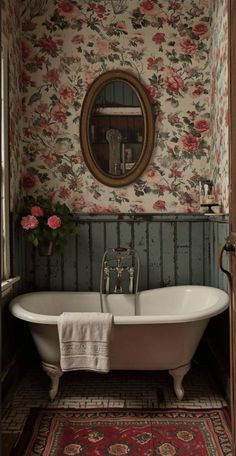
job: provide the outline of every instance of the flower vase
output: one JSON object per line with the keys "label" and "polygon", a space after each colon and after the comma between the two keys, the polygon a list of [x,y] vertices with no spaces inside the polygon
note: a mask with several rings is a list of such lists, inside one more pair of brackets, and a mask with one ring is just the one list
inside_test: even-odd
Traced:
{"label": "flower vase", "polygon": [[44,241],[39,242],[38,248],[38,252],[40,256],[51,256],[53,251],[53,241],[44,240]]}

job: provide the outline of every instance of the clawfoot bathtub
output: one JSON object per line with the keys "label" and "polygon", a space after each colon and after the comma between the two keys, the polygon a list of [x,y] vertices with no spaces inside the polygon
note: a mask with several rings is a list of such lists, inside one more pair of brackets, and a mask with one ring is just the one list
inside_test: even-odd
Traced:
{"label": "clawfoot bathtub", "polygon": [[[134,295],[124,294],[111,294],[103,296],[103,312],[110,312],[114,315],[110,351],[110,369],[129,370],[168,370],[174,381],[174,389],[177,397],[180,401],[184,395],[184,390],[182,384],[183,378],[190,368],[191,360],[196,350],[210,318],[222,312],[228,307],[229,299],[227,293],[216,288],[203,286],[176,286],[142,291],[137,295],[137,301],[135,306]],[[58,316],[63,312],[100,312],[100,296],[98,292],[34,292],[20,295],[13,299],[10,304],[10,311],[16,317],[28,322],[35,343],[42,360],[42,367],[51,379],[50,398],[54,399],[58,391],[59,381],[62,372],[60,366],[60,354],[57,324]]]}

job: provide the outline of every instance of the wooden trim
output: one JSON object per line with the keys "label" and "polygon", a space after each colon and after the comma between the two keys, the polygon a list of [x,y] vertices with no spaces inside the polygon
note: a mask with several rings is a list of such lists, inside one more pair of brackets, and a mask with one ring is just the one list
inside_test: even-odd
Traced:
{"label": "wooden trim", "polygon": [[[130,184],[135,181],[143,173],[149,162],[153,151],[155,127],[154,126],[154,118],[152,110],[152,106],[147,92],[141,82],[134,76],[128,72],[117,70],[112,70],[104,73],[94,80],[87,92],[82,106],[80,118],[80,130],[81,146],[86,164],[95,178],[105,185],[112,187],[122,187]],[[141,107],[141,111],[143,112],[144,126],[143,144],[141,154],[135,166],[122,176],[114,176],[102,170],[99,166],[93,151],[90,138],[90,119],[96,98],[99,92],[111,81],[120,81],[132,87],[136,95],[139,99]]]}
{"label": "wooden trim", "polygon": [[[230,0],[229,3],[229,110],[230,117],[229,132],[229,163],[230,185],[230,232],[236,232],[236,155],[235,157],[236,144],[236,75],[236,4],[235,0]],[[232,425],[233,447],[233,455],[236,456],[236,257],[231,254],[231,271],[233,282],[231,297],[230,320],[230,339],[231,383],[231,411]]]}

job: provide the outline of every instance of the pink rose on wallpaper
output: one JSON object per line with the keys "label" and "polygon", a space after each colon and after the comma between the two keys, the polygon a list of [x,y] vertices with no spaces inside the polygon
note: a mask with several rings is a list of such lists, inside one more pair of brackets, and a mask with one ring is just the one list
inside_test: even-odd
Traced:
{"label": "pink rose on wallpaper", "polygon": [[166,184],[161,185],[160,187],[163,192],[169,192],[170,190],[170,186]]}
{"label": "pink rose on wallpaper", "polygon": [[23,177],[23,187],[26,188],[30,189],[35,187],[37,183],[37,177],[36,175],[29,173],[25,173]]}
{"label": "pink rose on wallpaper", "polygon": [[72,39],[71,42],[75,44],[79,44],[84,43],[84,35],[81,34],[77,34],[79,35],[75,35]]}
{"label": "pink rose on wallpaper", "polygon": [[42,155],[41,154],[41,159],[46,165],[50,167],[50,166],[52,167],[56,161],[56,159],[55,155],[50,152],[46,153],[48,154]]}
{"label": "pink rose on wallpaper", "polygon": [[97,40],[95,44],[95,51],[97,54],[106,55],[110,54],[111,52],[110,44],[108,40]]}
{"label": "pink rose on wallpaper", "polygon": [[64,123],[66,121],[67,117],[66,111],[64,107],[60,104],[56,104],[53,108],[52,110],[52,114],[53,118],[55,121]]}
{"label": "pink rose on wallpaper", "polygon": [[163,200],[157,200],[153,205],[153,209],[160,211],[165,210],[166,210],[166,202]]}
{"label": "pink rose on wallpaper", "polygon": [[147,173],[147,176],[151,178],[152,178],[156,175],[156,171],[155,168],[151,168]]}
{"label": "pink rose on wallpaper", "polygon": [[169,177],[182,177],[182,171],[174,167],[175,168],[170,169],[170,172]]}
{"label": "pink rose on wallpaper", "polygon": [[208,134],[210,129],[210,122],[208,120],[204,119],[199,119],[194,122],[194,129],[199,133],[204,133]]}
{"label": "pink rose on wallpaper", "polygon": [[37,110],[35,111],[41,114],[48,112],[49,108],[49,105],[46,103],[42,103],[38,105],[35,110]]}
{"label": "pink rose on wallpaper", "polygon": [[53,41],[51,37],[48,37],[44,36],[37,41],[37,45],[42,48],[42,49],[50,54],[54,53],[56,51],[57,47],[57,43],[54,41]]}
{"label": "pink rose on wallpaper", "polygon": [[184,151],[191,152],[195,152],[198,150],[199,144],[199,138],[196,137],[192,135],[185,135],[180,138],[180,142],[182,147]]}
{"label": "pink rose on wallpaper", "polygon": [[90,5],[89,5],[92,10],[97,14],[99,18],[103,18],[104,14],[106,13],[106,9],[104,5],[100,4],[96,4],[95,2],[92,3],[91,1]]}
{"label": "pink rose on wallpaper", "polygon": [[197,48],[197,44],[196,40],[186,37],[184,37],[180,39],[178,44],[178,48],[180,51],[181,52],[187,54],[193,54],[196,52]]}
{"label": "pink rose on wallpaper", "polygon": [[192,29],[195,35],[201,36],[206,34],[208,31],[208,25],[205,23],[200,23],[193,25],[193,28]]}
{"label": "pink rose on wallpaper", "polygon": [[178,93],[184,88],[184,82],[180,75],[176,74],[178,73],[173,72],[173,74],[165,78],[165,85],[167,90],[171,92]]}
{"label": "pink rose on wallpaper", "polygon": [[52,229],[54,230],[59,228],[61,225],[61,218],[55,215],[51,216],[50,216],[47,221],[47,225]]}
{"label": "pink rose on wallpaper", "polygon": [[126,29],[126,25],[125,21],[119,21],[114,24],[117,29],[124,30]]}
{"label": "pink rose on wallpaper", "polygon": [[59,197],[63,199],[68,199],[70,197],[71,193],[71,191],[67,188],[65,186],[61,186],[63,187],[60,187],[59,192]]}
{"label": "pink rose on wallpaper", "polygon": [[60,101],[65,102],[71,104],[74,102],[76,93],[75,88],[69,85],[62,85],[58,90]]}
{"label": "pink rose on wallpaper", "polygon": [[35,217],[40,217],[44,215],[43,209],[39,206],[32,206],[31,209],[31,215],[33,215]]}
{"label": "pink rose on wallpaper", "polygon": [[148,90],[149,95],[152,99],[152,100],[156,101],[156,100],[158,96],[158,91],[156,87],[152,85],[151,85],[147,87],[147,92]]}
{"label": "pink rose on wallpaper", "polygon": [[156,5],[152,0],[144,0],[142,1],[141,2],[139,6],[140,10],[140,11],[142,14],[151,15],[156,15],[159,10]]}
{"label": "pink rose on wallpaper", "polygon": [[59,14],[70,17],[74,15],[76,11],[74,4],[69,1],[65,0],[61,2],[60,2],[58,6],[58,10]]}
{"label": "pink rose on wallpaper", "polygon": [[27,42],[23,41],[22,40],[21,47],[21,52],[22,58],[24,62],[27,60],[30,55],[32,51],[32,50],[28,44]]}
{"label": "pink rose on wallpaper", "polygon": [[59,78],[59,74],[60,74],[58,69],[54,68],[52,68],[52,69],[48,71],[46,75],[43,76],[43,80],[46,82],[52,83],[53,84],[57,82],[58,82]]}
{"label": "pink rose on wallpaper", "polygon": [[165,33],[161,33],[157,32],[152,38],[152,42],[153,40],[156,44],[160,44],[166,41],[165,37]]}
{"label": "pink rose on wallpaper", "polygon": [[176,2],[171,2],[170,6],[169,4],[169,9],[178,10],[182,8],[182,5],[180,3]]}
{"label": "pink rose on wallpaper", "polygon": [[144,40],[143,36],[139,35],[136,35],[135,34],[134,39],[137,43],[139,43],[143,45],[144,44]]}
{"label": "pink rose on wallpaper", "polygon": [[169,119],[172,124],[179,124],[181,122],[179,116],[176,114],[174,114],[170,116]]}
{"label": "pink rose on wallpaper", "polygon": [[155,58],[149,57],[147,60],[147,67],[148,69],[152,69],[155,65],[163,65],[163,58],[159,57]]}
{"label": "pink rose on wallpaper", "polygon": [[38,226],[39,222],[36,217],[32,215],[30,215],[22,217],[21,222],[20,222],[23,229],[27,230],[31,229],[35,229]]}
{"label": "pink rose on wallpaper", "polygon": [[54,124],[55,125],[48,125],[47,130],[48,134],[54,136],[54,137],[58,135],[59,131],[59,126]]}
{"label": "pink rose on wallpaper", "polygon": [[204,93],[204,89],[205,90],[203,85],[199,84],[193,84],[195,85],[191,85],[189,89],[189,94],[193,97],[191,98],[196,98],[200,96]]}
{"label": "pink rose on wallpaper", "polygon": [[25,88],[31,84],[31,76],[27,73],[24,71],[22,71],[21,76],[21,80],[23,88]]}
{"label": "pink rose on wallpaper", "polygon": [[81,195],[77,195],[79,196],[74,197],[72,201],[72,207],[75,212],[80,212],[86,205],[86,203],[84,197]]}

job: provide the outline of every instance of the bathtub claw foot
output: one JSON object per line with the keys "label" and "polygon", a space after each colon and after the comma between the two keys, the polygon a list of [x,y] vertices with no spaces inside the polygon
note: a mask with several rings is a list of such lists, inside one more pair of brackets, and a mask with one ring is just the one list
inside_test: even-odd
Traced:
{"label": "bathtub claw foot", "polygon": [[173,377],[174,385],[174,390],[177,397],[180,402],[183,399],[184,395],[184,389],[182,385],[182,382],[184,377],[189,370],[191,366],[192,365],[188,364],[183,366],[182,366],[175,369],[172,369],[168,371],[171,376]]}
{"label": "bathtub claw foot", "polygon": [[43,369],[51,380],[51,387],[49,391],[49,396],[51,400],[54,400],[57,394],[59,385],[59,380],[63,373],[63,371],[57,366],[43,362],[42,361],[42,365]]}

